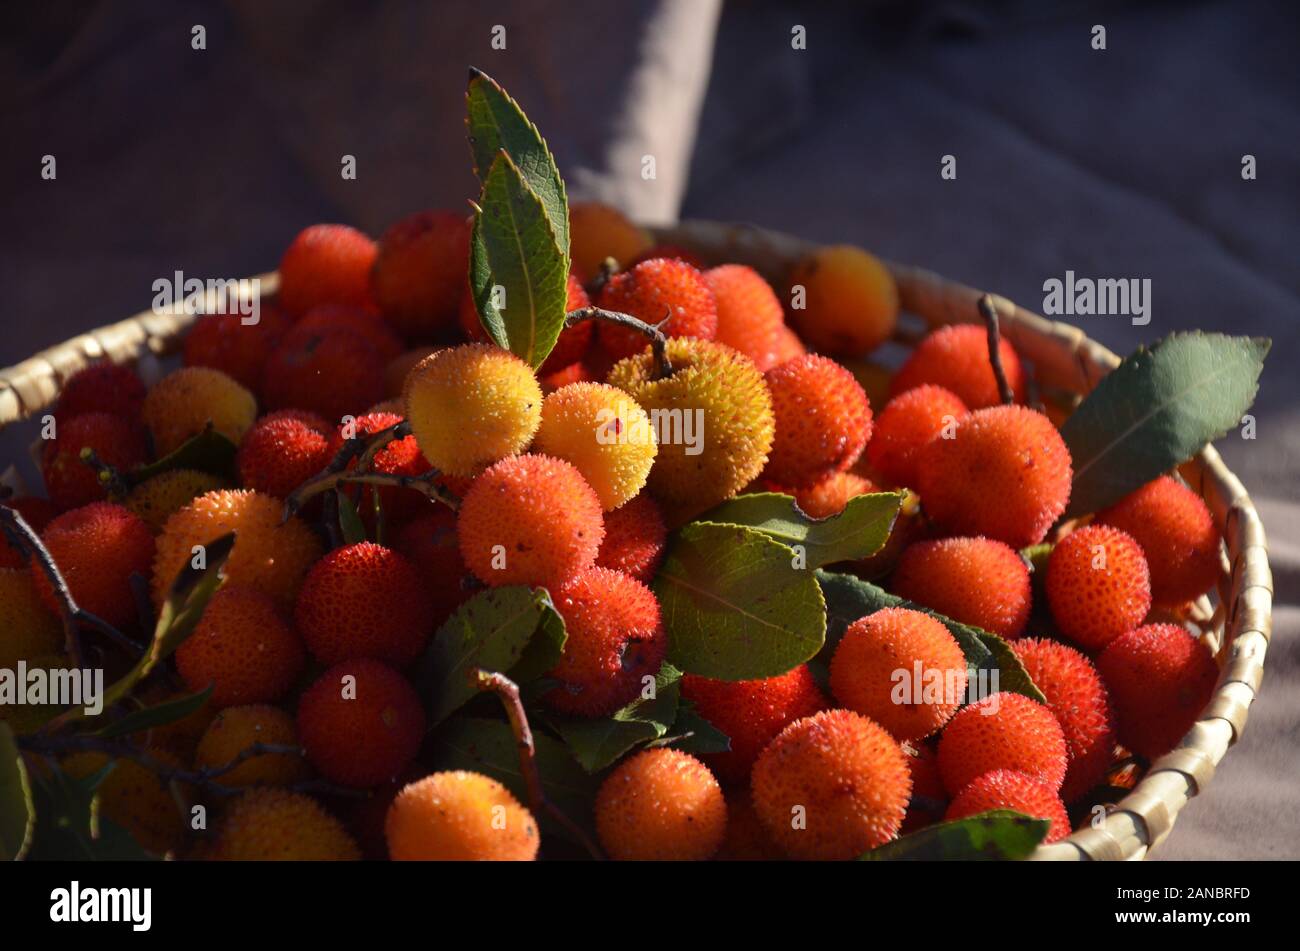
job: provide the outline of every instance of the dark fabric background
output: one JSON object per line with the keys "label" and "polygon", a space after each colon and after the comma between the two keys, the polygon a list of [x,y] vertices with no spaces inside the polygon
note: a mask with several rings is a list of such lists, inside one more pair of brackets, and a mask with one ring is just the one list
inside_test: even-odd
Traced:
{"label": "dark fabric background", "polygon": [[[306,222],[344,220],[376,234],[403,212],[426,206],[461,207],[474,192],[463,137],[461,93],[468,64],[482,66],[516,93],[547,135],[574,194],[612,201],[649,223],[692,217],[750,221],[828,241],[849,241],[1041,309],[1043,280],[1074,270],[1079,276],[1151,278],[1154,319],[1143,328],[1116,317],[1074,317],[1083,330],[1121,353],[1180,328],[1272,335],[1275,343],[1257,403],[1258,439],[1224,438],[1220,449],[1257,499],[1269,530],[1278,602],[1264,688],[1246,733],[1205,794],[1191,803],[1157,858],[1300,858],[1300,639],[1300,410],[1297,241],[1300,224],[1300,6],[1289,2],[1157,3],[921,2],[814,4],[669,0],[473,3],[84,2],[24,6],[8,11],[0,62],[0,279],[5,289],[0,366],[147,306],[151,281],[178,268],[193,276],[241,276],[272,268],[285,244]],[[15,458],[31,435],[19,429],[0,435],[4,458]],[[655,154],[659,178],[645,183],[639,174],[642,155]],[[58,182],[40,181],[40,159],[57,155]],[[342,154],[357,155],[358,180],[339,179]],[[1241,181],[1242,154],[1258,157],[1258,181]],[[1091,25],[1107,26],[1108,50],[1089,48]],[[207,51],[190,49],[190,26],[207,26]],[[939,179],[942,155],[957,156],[957,181]],[[507,26],[507,50],[490,49],[492,25]],[[808,49],[791,50],[792,25],[807,27]]]}

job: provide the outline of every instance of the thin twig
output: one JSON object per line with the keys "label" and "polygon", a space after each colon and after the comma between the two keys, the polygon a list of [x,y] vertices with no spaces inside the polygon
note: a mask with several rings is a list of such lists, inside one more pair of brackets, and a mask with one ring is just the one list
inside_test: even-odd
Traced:
{"label": "thin twig", "polygon": [[598,271],[587,288],[590,298],[594,300],[600,293],[613,276],[619,271],[619,265],[616,259],[611,256],[607,256],[602,261]]}
{"label": "thin twig", "polygon": [[528,788],[530,803],[535,814],[547,813],[581,844],[595,859],[600,860],[603,856],[599,848],[566,814],[546,798],[536,759],[535,744],[516,684],[502,674],[476,668],[470,677],[478,689],[495,693],[504,707],[517,743],[521,770]]}
{"label": "thin twig", "polygon": [[660,328],[671,318],[671,311],[659,325],[653,325],[629,314],[593,306],[589,306],[568,312],[565,319],[565,328],[590,319],[599,320],[633,329],[645,336],[650,342],[656,366],[655,377],[661,379],[672,375],[674,371],[666,351],[667,337]]}
{"label": "thin twig", "polygon": [[978,309],[986,327],[989,355],[1001,399],[1004,404],[1011,404],[1015,402],[1014,394],[1007,380],[1001,360],[999,318],[991,295],[985,294],[978,300]]}

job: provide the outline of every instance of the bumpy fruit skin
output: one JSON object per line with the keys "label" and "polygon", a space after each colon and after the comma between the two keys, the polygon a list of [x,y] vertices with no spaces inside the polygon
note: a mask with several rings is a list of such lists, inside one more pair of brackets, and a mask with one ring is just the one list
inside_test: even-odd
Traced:
{"label": "bumpy fruit skin", "polygon": [[[233,762],[241,753],[257,744],[291,747],[299,745],[293,717],[279,708],[262,704],[228,707],[216,715],[199,741],[195,756],[195,767],[202,769],[216,769]],[[222,785],[234,787],[259,786],[287,786],[307,778],[310,771],[301,755],[288,753],[264,753],[248,759],[229,771],[221,773],[218,780]]]}
{"label": "bumpy fruit skin", "polygon": [[58,652],[63,646],[62,628],[56,616],[41,599],[31,575],[26,568],[0,568],[0,669],[14,670],[19,661],[29,661]]}
{"label": "bumpy fruit skin", "polygon": [[1138,489],[1112,506],[1097,513],[1096,521],[1128,532],[1142,548],[1149,567],[1152,599],[1157,605],[1173,608],[1199,597],[1214,584],[1220,569],[1220,539],[1211,515],[1203,500],[1193,491],[1168,476],[1162,476]]}
{"label": "bumpy fruit skin", "polygon": [[430,508],[428,513],[403,525],[394,536],[393,545],[413,565],[432,604],[433,612],[433,630],[437,629],[473,592],[464,582],[469,574],[461,556],[456,531],[456,516],[449,508],[440,505]]}
{"label": "bumpy fruit skin", "polygon": [[[390,486],[353,486],[352,498],[368,525],[374,518],[374,493],[378,492],[385,518],[393,525],[425,513],[430,507],[430,500],[419,490]],[[371,468],[378,473],[405,476],[419,476],[429,471],[430,464],[421,452],[414,435],[391,441],[376,453],[371,460]],[[396,413],[373,411],[356,419],[349,425],[341,425],[333,434],[328,447],[327,458],[332,459],[336,456],[348,436],[370,437],[403,421],[403,417]],[[354,462],[349,464],[349,468],[356,468]]]}
{"label": "bumpy fruit skin", "polygon": [[1114,707],[1120,743],[1139,755],[1153,759],[1173,749],[1191,728],[1213,695],[1219,672],[1214,659],[1206,647],[1183,628],[1169,624],[1154,624],[1140,627],[1112,641],[1097,659],[1097,667]]}
{"label": "bumpy fruit skin", "polygon": [[312,308],[294,324],[294,329],[299,332],[308,330],[324,333],[335,331],[350,332],[364,339],[375,351],[385,364],[400,355],[403,349],[403,342],[373,309],[342,304],[323,304]]}
{"label": "bumpy fruit skin", "polygon": [[271,353],[264,367],[260,393],[266,409],[296,409],[313,412],[336,424],[346,415],[359,415],[384,397],[384,359],[362,335],[350,330],[338,328],[317,330],[307,326],[290,330]]}
{"label": "bumpy fruit skin", "polygon": [[368,541],[337,548],[324,556],[309,571],[298,596],[294,614],[295,625],[312,655],[326,666],[357,658],[372,658],[403,667],[419,656],[434,629],[433,605],[426,591],[426,585],[410,562],[396,551]]}
{"label": "bumpy fruit skin", "polygon": [[434,467],[453,475],[474,476],[494,462],[526,449],[541,423],[542,390],[529,366],[513,354],[489,344],[471,344],[435,352],[409,372],[403,396],[408,418],[421,451]]}
{"label": "bumpy fruit skin", "polygon": [[718,861],[781,861],[785,855],[775,844],[754,809],[749,788],[730,789],[724,794],[727,811],[727,826],[722,844],[713,858]]}
{"label": "bumpy fruit skin", "polygon": [[773,444],[775,426],[771,398],[763,378],[751,361],[723,345],[701,340],[669,339],[666,350],[675,372],[665,379],[657,379],[653,357],[649,352],[618,362],[609,373],[608,383],[629,393],[651,416],[659,409],[672,421],[673,438],[667,438],[661,429],[659,450],[647,484],[658,498],[680,507],[702,510],[735,495],[761,473]]}
{"label": "bumpy fruit skin", "polygon": [[342,224],[316,224],[303,229],[294,239],[284,253],[279,266],[280,285],[279,302],[291,315],[299,316],[318,304],[333,303],[363,306],[370,301],[370,277],[377,253],[375,242],[357,230]]}
{"label": "bumpy fruit skin", "polygon": [[659,669],[667,650],[667,635],[662,622],[658,601],[646,586],[628,576],[605,568],[591,568],[553,589],[554,604],[564,620],[568,636],[560,662],[546,675],[559,683],[543,697],[550,708],[574,715],[593,717],[608,716],[640,695],[645,677],[653,677]]}
{"label": "bumpy fruit skin", "polygon": [[612,386],[598,383],[576,383],[553,392],[543,403],[541,424],[534,443],[536,451],[571,462],[596,492],[604,510],[616,509],[637,494],[645,484],[657,452],[655,434],[648,415],[628,394]]}
{"label": "bumpy fruit skin", "polygon": [[705,282],[714,295],[717,309],[718,325],[715,339],[750,358],[761,372],[766,372],[778,364],[784,351],[782,338],[785,328],[783,307],[771,286],[753,268],[738,264],[727,264],[702,272]]}
{"label": "bumpy fruit skin", "polygon": [[647,585],[652,581],[662,562],[666,549],[667,528],[663,516],[653,498],[643,491],[616,510],[604,514],[605,533],[596,560],[598,566],[620,571]]}
{"label": "bumpy fruit skin", "polygon": [[290,690],[305,665],[305,653],[298,635],[290,627],[272,599],[258,590],[236,584],[227,584],[211,598],[195,630],[178,648],[175,655],[178,672],[192,692],[213,686],[210,703],[216,708],[277,701]]}
{"label": "bumpy fruit skin", "polygon": [[300,696],[297,719],[298,732],[309,761],[327,779],[348,787],[369,788],[396,777],[416,757],[426,724],[418,695],[401,674],[379,661],[363,659],[341,663],[330,668]]}
{"label": "bumpy fruit skin", "polygon": [[1141,624],[1151,606],[1148,566],[1138,543],[1119,529],[1094,524],[1077,529],[1058,542],[1049,556],[1045,578],[1045,591],[1052,615],[1061,633],[1089,651],[1100,650],[1114,639]]}
{"label": "bumpy fruit skin", "polygon": [[945,816],[945,820],[956,820],[992,810],[1011,810],[1050,821],[1049,831],[1044,841],[1051,844],[1067,837],[1071,830],[1069,818],[1064,803],[1054,790],[1032,777],[1012,770],[998,769],[981,775],[970,782],[958,793],[949,806]]}
{"label": "bumpy fruit skin", "polygon": [[886,608],[859,619],[848,626],[834,653],[830,668],[830,688],[839,704],[874,720],[899,740],[917,740],[933,734],[948,722],[964,699],[967,680],[967,662],[959,645],[944,625],[923,612],[900,608]]}
{"label": "bumpy fruit skin", "polygon": [[236,459],[241,485],[282,499],[313,475],[319,473],[330,462],[329,426],[324,419],[312,413],[279,410],[258,420],[240,444]]}
{"label": "bumpy fruit skin", "polygon": [[829,705],[807,665],[801,665],[777,677],[745,681],[724,681],[688,674],[683,677],[681,689],[683,697],[695,704],[695,711],[729,738],[730,749],[722,752],[703,754],[701,758],[724,781],[730,783],[747,783],[754,764],[762,750],[790,723],[826,709]]}
{"label": "bumpy fruit skin", "polygon": [[595,808],[597,835],[610,858],[621,861],[704,861],[718,850],[727,829],[727,807],[720,787],[710,770],[695,757],[667,747],[640,752],[623,762],[607,777],[597,794]]}
{"label": "bumpy fruit skin", "polygon": [[187,469],[172,469],[151,477],[131,490],[123,502],[123,506],[143,520],[155,535],[161,532],[168,518],[181,508],[207,492],[229,487],[224,480],[209,473]]}
{"label": "bumpy fruit skin", "polygon": [[[149,769],[133,760],[122,758],[116,760],[112,770],[98,787],[99,814],[122,828],[144,849],[156,855],[177,851],[184,842],[185,828],[179,808],[167,786]],[[84,779],[96,773],[108,763],[108,757],[98,751],[73,754],[62,762],[62,769],[73,778]],[[147,753],[168,766],[179,767],[180,763],[164,751],[151,749]]]}
{"label": "bumpy fruit skin", "polygon": [[606,257],[612,257],[625,268],[653,243],[650,235],[627,219],[621,212],[611,206],[595,202],[575,202],[570,205],[570,253],[575,269],[584,277],[593,278],[599,273]]}
{"label": "bumpy fruit skin", "polygon": [[[681,261],[669,259],[652,259],[614,276],[601,289],[597,302],[601,308],[629,314],[649,324],[661,326],[663,333],[671,337],[684,337],[711,340],[717,332],[718,318],[714,297],[699,271]],[[602,323],[597,332],[602,348],[613,358],[622,359],[645,351],[649,344],[645,336],[633,329],[610,323]]]}
{"label": "bumpy fruit skin", "polygon": [[[982,326],[966,324],[945,326],[931,333],[921,342],[891,380],[891,392],[895,397],[921,385],[934,384],[954,392],[970,410],[999,405],[1001,398],[989,356],[987,334]],[[1017,402],[1023,401],[1025,382],[1023,369],[1014,348],[1005,338],[1000,338],[999,353],[1005,375]]]}
{"label": "bumpy fruit skin", "polygon": [[891,581],[890,590],[899,596],[925,606],[949,618],[1013,640],[1023,633],[1033,603],[1028,567],[1017,552],[1001,542],[985,538],[956,537],[915,543],[903,550]]}
{"label": "bumpy fruit skin", "polygon": [[816,519],[827,518],[841,513],[850,500],[860,495],[872,493],[880,490],[868,479],[852,472],[834,472],[807,486],[793,490],[793,496],[800,509],[809,516]]}
{"label": "bumpy fruit skin", "polygon": [[1106,689],[1095,667],[1083,654],[1056,640],[1027,638],[1015,642],[1013,648],[1034,683],[1044,694],[1048,707],[1060,723],[1068,750],[1067,772],[1061,788],[1061,797],[1067,802],[1073,802],[1102,782],[1112,761],[1116,742],[1113,713]]}
{"label": "bumpy fruit skin", "polygon": [[393,800],[385,821],[385,831],[390,857],[396,861],[534,861],[541,842],[534,817],[502,784],[484,775],[466,771],[436,772],[403,787]]}
{"label": "bumpy fruit skin", "polygon": [[593,565],[604,534],[600,500],[575,467],[565,461],[541,455],[528,455],[506,458],[492,466],[473,482],[459,509],[457,528],[463,560],[476,577],[490,586],[524,584],[554,587]]}
{"label": "bumpy fruit skin", "polygon": [[247,584],[270,595],[286,610],[291,607],[308,569],[321,555],[321,542],[302,521],[293,516],[282,522],[283,506],[276,498],[250,490],[216,490],[201,496],[172,515],[158,537],[152,587],[155,604],[160,604],[180,572],[194,557],[193,546],[206,545],[229,532],[238,532],[235,545],[224,567],[224,574],[230,583]]}
{"label": "bumpy fruit skin", "polygon": [[[583,320],[561,331],[551,351],[536,373],[543,378],[552,376],[582,360],[589,350],[594,333],[594,323],[590,320]],[[470,290],[466,288],[462,297],[457,320],[468,342],[481,343],[491,342],[483,327]],[[590,303],[590,299],[576,276],[571,272],[567,279],[566,313],[587,307]]]}
{"label": "bumpy fruit skin", "polygon": [[98,412],[107,413],[131,422],[138,422],[146,394],[145,385],[130,367],[100,361],[76,372],[63,384],[54,414],[57,426],[82,413]]}
{"label": "bumpy fruit skin", "polygon": [[871,440],[867,446],[866,455],[871,465],[894,485],[915,487],[918,480],[918,461],[921,448],[932,439],[943,435],[946,430],[955,433],[955,423],[967,414],[967,407],[955,394],[941,387],[927,384],[906,391],[891,399],[876,419]]}
{"label": "bumpy fruit skin", "polygon": [[250,391],[222,372],[205,367],[183,367],[160,380],[148,393],[143,410],[143,419],[152,436],[156,452],[160,456],[170,453],[190,438],[200,433],[209,425],[237,445],[252,426],[257,414],[257,401]]}
{"label": "bumpy fruit skin", "polygon": [[954,796],[976,777],[995,769],[1008,769],[1025,773],[1056,791],[1060,788],[1067,769],[1067,747],[1060,725],[1048,708],[1023,695],[1003,691],[991,694],[962,708],[947,725],[939,740],[938,755],[939,770],[946,789]]}
{"label": "bumpy fruit skin", "polygon": [[216,861],[358,861],[361,857],[360,849],[346,829],[315,800],[303,794],[276,788],[256,788],[243,793],[232,805],[221,821],[207,858]]}
{"label": "bumpy fruit skin", "polygon": [[[34,532],[40,534],[49,522],[58,515],[60,510],[49,500],[37,497],[24,497],[0,500],[0,505],[18,512]],[[0,568],[22,569],[26,570],[27,562],[19,549],[10,544],[6,536],[0,533]]]}
{"label": "bumpy fruit skin", "polygon": [[266,358],[290,326],[290,319],[277,307],[264,300],[260,305],[257,324],[244,324],[245,317],[239,313],[206,315],[197,320],[184,339],[183,365],[206,367],[223,372],[252,392],[259,387]]}
{"label": "bumpy fruit skin", "polygon": [[988,536],[1019,549],[1042,541],[1050,527],[1064,511],[1070,494],[1073,471],[1069,452],[1061,436],[1044,415],[1020,406],[997,406],[974,411],[958,422],[954,438],[934,438],[921,449],[918,465],[918,488],[926,513],[949,534]]}
{"label": "bumpy fruit skin", "polygon": [[872,413],[866,394],[849,371],[826,357],[810,354],[786,362],[766,373],[764,378],[771,396],[775,421],[775,438],[765,473],[766,478],[779,483],[799,487],[807,486],[835,472],[846,471],[855,463],[865,447],[872,431]]}
{"label": "bumpy fruit skin", "polygon": [[[906,753],[881,725],[848,710],[830,710],[796,721],[785,728],[761,754],[753,769],[752,783],[754,808],[775,841],[790,858],[806,860],[848,860],[890,840],[899,832],[912,790]],[[798,828],[795,820],[801,818],[807,823]]]}
{"label": "bumpy fruit skin", "polygon": [[414,213],[394,223],[381,237],[372,275],[373,295],[388,322],[401,333],[411,339],[432,338],[440,335],[452,326],[459,296],[467,281],[470,229],[467,216],[451,211],[432,210]]}
{"label": "bumpy fruit skin", "polygon": [[120,471],[128,471],[141,465],[147,460],[147,448],[144,434],[138,424],[108,413],[88,412],[56,423],[55,438],[44,445],[42,452],[42,475],[50,500],[62,511],[105,499],[106,487],[99,479],[95,468],[80,458],[84,448],[92,449],[100,461]]}
{"label": "bumpy fruit skin", "polygon": [[899,306],[898,292],[892,277],[880,261],[860,248],[840,245],[821,248],[796,266],[790,276],[790,291],[799,285],[805,288],[805,307],[789,309],[790,321],[804,341],[817,351],[833,356],[856,357],[873,350],[889,338],[896,324]]}
{"label": "bumpy fruit skin", "polygon": [[[118,627],[128,627],[138,619],[129,578],[135,573],[148,577],[155,550],[153,534],[145,523],[123,507],[105,502],[98,502],[65,513],[49,523],[41,537],[79,607]],[[31,568],[36,586],[46,604],[53,610],[58,610],[53,590],[41,566],[33,564]]]}

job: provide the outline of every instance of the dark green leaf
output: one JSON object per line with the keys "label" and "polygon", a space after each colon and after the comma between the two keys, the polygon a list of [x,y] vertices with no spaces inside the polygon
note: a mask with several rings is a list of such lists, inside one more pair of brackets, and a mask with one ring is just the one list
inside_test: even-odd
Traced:
{"label": "dark green leaf", "polygon": [[[345,491],[336,491],[340,533],[345,544],[350,545],[366,541],[366,531],[356,506]],[[377,498],[379,493],[374,493]]]}
{"label": "dark green leaf", "polygon": [[192,437],[167,455],[148,465],[137,469],[127,475],[127,482],[132,485],[137,485],[158,474],[181,469],[195,470],[230,479],[235,477],[235,459],[237,447],[229,438],[218,432],[209,424],[202,432]]}
{"label": "dark green leaf", "polygon": [[651,746],[666,745],[694,755],[729,751],[731,746],[729,737],[698,713],[693,704],[684,699],[680,701],[677,717],[668,735],[650,744]]}
{"label": "dark green leaf", "polygon": [[1020,860],[1032,854],[1048,833],[1051,824],[1046,820],[1034,818],[1008,810],[995,810],[971,817],[929,826],[859,856],[861,861],[922,861],[945,860],[975,861]]}
{"label": "dark green leaf", "polygon": [[144,730],[178,721],[200,709],[208,700],[212,692],[212,686],[203,690],[164,702],[151,707],[135,710],[96,733],[103,739],[129,735]]}
{"label": "dark green leaf", "polygon": [[[426,701],[431,726],[436,725],[480,692],[471,676],[478,669],[511,673],[518,664],[525,662],[525,672],[531,675],[549,657],[558,659],[558,651],[563,645],[563,623],[559,620],[546,589],[512,586],[482,591],[463,604],[438,630],[419,664],[416,681]],[[530,644],[540,629],[542,646],[530,651]]]}
{"label": "dark green leaf", "polygon": [[756,530],[738,526],[699,522],[688,524],[678,532],[654,585],[669,635],[669,660],[685,671],[723,680],[744,680],[778,676],[816,655],[823,643],[826,629],[825,602],[812,572],[795,566],[795,551]]}
{"label": "dark green leaf", "polygon": [[867,494],[850,499],[842,513],[823,519],[813,519],[800,510],[791,496],[777,493],[757,493],[739,496],[723,503],[698,520],[745,526],[761,532],[776,541],[791,547],[802,546],[806,553],[806,568],[817,568],[840,561],[856,560],[875,554],[885,545],[905,497],[900,493]]}
{"label": "dark green leaf", "polygon": [[1066,421],[1060,430],[1072,456],[1074,479],[1066,518],[1096,512],[1189,459],[1204,446],[1238,425],[1253,401],[1271,340],[1192,332],[1171,334],[1148,349],[1139,349],[1103,378]]}
{"label": "dark green leaf", "polygon": [[99,814],[96,791],[115,767],[115,762],[111,761],[99,770],[83,779],[76,779],[57,769],[32,783],[37,822],[29,859],[43,861],[153,861],[157,858],[145,850],[122,828]]}
{"label": "dark green leaf", "polygon": [[681,672],[665,663],[655,679],[655,696],[651,699],[639,699],[607,718],[589,719],[553,717],[550,722],[582,767],[592,774],[607,767],[632,748],[666,735],[675,719],[679,700]]}
{"label": "dark green leaf", "polygon": [[33,799],[26,768],[12,731],[6,721],[0,720],[0,861],[13,861],[23,858],[30,846],[35,819]]}

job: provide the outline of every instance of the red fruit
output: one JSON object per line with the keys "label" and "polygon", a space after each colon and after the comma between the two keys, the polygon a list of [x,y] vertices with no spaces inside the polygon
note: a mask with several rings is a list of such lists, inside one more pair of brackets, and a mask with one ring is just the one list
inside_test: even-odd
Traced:
{"label": "red fruit", "polygon": [[251,391],[256,391],[261,381],[263,368],[270,353],[290,326],[290,321],[280,309],[269,303],[261,302],[258,323],[245,325],[243,314],[217,314],[204,316],[197,320],[184,339],[183,362],[184,366],[201,366],[221,371]]}
{"label": "red fruit", "polygon": [[1062,643],[1051,639],[1026,639],[1018,641],[1012,646],[1033,682],[1044,694],[1048,707],[1060,723],[1068,750],[1068,765],[1060,796],[1067,802],[1074,801],[1102,782],[1112,761],[1116,740],[1112,710],[1106,690],[1095,667],[1084,655]]}
{"label": "red fruit", "polygon": [[[146,579],[150,577],[155,548],[153,534],[143,521],[123,507],[105,502],[96,502],[65,513],[52,520],[41,534],[45,547],[60,570],[71,594],[79,607],[120,628],[134,625],[137,613],[130,582],[131,575],[137,573]],[[58,605],[51,586],[40,566],[33,563],[31,568],[37,588],[46,604],[57,611]]]}
{"label": "red fruit", "polygon": [[56,438],[46,443],[42,453],[42,473],[50,500],[61,509],[67,510],[105,499],[106,485],[101,482],[95,469],[81,458],[82,450],[87,448],[93,451],[101,462],[125,472],[144,464],[148,459],[145,438],[140,425],[108,413],[88,412],[55,424]]}
{"label": "red fruit", "polygon": [[949,534],[988,536],[1018,549],[1042,541],[1050,527],[1064,511],[1069,498],[1072,479],[1071,458],[1063,440],[1046,416],[1021,406],[997,406],[974,411],[959,421],[954,438],[934,438],[921,449],[918,462],[918,487],[925,512]]}
{"label": "red fruit", "polygon": [[1025,773],[1058,791],[1067,769],[1067,749],[1061,726],[1048,708],[1021,694],[997,692],[964,707],[953,717],[941,735],[938,750],[939,770],[946,789],[954,796],[976,777],[995,769],[1009,769]]}
{"label": "red fruit", "polygon": [[1220,572],[1220,539],[1211,515],[1203,500],[1193,491],[1168,476],[1162,476],[1138,489],[1112,506],[1097,513],[1096,521],[1126,531],[1142,547],[1150,572],[1152,600],[1159,605],[1173,608],[1195,599],[1212,587]]}
{"label": "red fruit", "polygon": [[[1001,398],[988,353],[988,342],[985,327],[977,325],[949,325],[932,332],[917,347],[891,380],[891,394],[895,396],[924,384],[935,384],[951,391],[972,410],[1001,404]],[[1003,337],[999,342],[999,351],[1005,376],[1017,402],[1024,400],[1024,373],[1018,356],[1010,343]]]}
{"label": "red fruit", "polygon": [[1146,616],[1151,606],[1148,566],[1139,545],[1127,534],[1117,529],[1094,524],[1077,529],[1056,544],[1048,558],[1045,581],[1045,591],[1052,615],[1062,634],[1090,651],[1100,650],[1115,638],[1138,626]]}
{"label": "red fruit", "polygon": [[[373,492],[378,491],[385,517],[390,523],[403,521],[424,513],[430,506],[429,498],[417,490],[390,486],[382,487],[364,486],[352,493],[359,511],[369,524],[373,514]],[[385,474],[408,476],[419,476],[429,471],[431,466],[420,451],[414,436],[407,436],[400,439],[392,440],[375,454],[372,463],[373,471]],[[340,426],[333,435],[329,445],[329,457],[333,458],[341,449],[347,435],[367,438],[403,421],[403,417],[397,414],[378,412],[359,417],[348,426]],[[354,462],[348,468],[356,467]]]}
{"label": "red fruit", "polygon": [[394,223],[381,238],[373,274],[374,296],[388,322],[401,334],[411,339],[429,339],[445,335],[455,320],[457,303],[467,282],[470,225],[465,215],[449,211],[423,211],[408,216]]}
{"label": "red fruit", "polygon": [[260,395],[267,409],[293,408],[315,412],[332,422],[341,421],[344,416],[360,414],[384,397],[384,361],[363,337],[353,332],[340,330],[318,332],[309,328],[295,328],[285,335],[265,364]]}
{"label": "red fruit", "polygon": [[[553,348],[537,372],[539,376],[552,376],[567,369],[580,361],[588,351],[594,331],[593,321],[585,320],[561,331]],[[489,338],[483,328],[471,294],[467,288],[462,295],[457,320],[469,342],[487,342]],[[571,272],[568,277],[568,295],[566,305],[566,313],[589,306],[590,300],[578,279]]]}
{"label": "red fruit", "polygon": [[729,737],[730,749],[724,752],[701,754],[701,759],[725,782],[745,783],[760,753],[785,727],[796,720],[812,715],[830,706],[807,665],[801,665],[784,674],[770,678],[745,681],[724,681],[688,674],[682,678],[682,697],[694,704],[695,712]]}
{"label": "red fruit", "polygon": [[[629,314],[651,325],[663,324],[661,330],[668,336],[713,339],[719,326],[715,299],[699,271],[681,261],[660,258],[643,262],[612,277],[601,290],[597,303],[600,307]],[[642,353],[648,345],[647,337],[631,329],[606,323],[598,329],[599,340],[605,352],[616,360]]]}
{"label": "red fruit", "polygon": [[639,696],[644,686],[644,678],[655,676],[666,654],[667,640],[657,600],[648,588],[625,574],[605,568],[590,568],[553,590],[555,605],[564,620],[568,637],[561,660],[546,676],[560,683],[544,695],[547,705],[560,712],[589,717],[608,716]]}
{"label": "red fruit", "polygon": [[353,228],[339,224],[316,224],[303,229],[290,244],[280,262],[279,273],[280,280],[279,303],[290,315],[301,315],[318,304],[333,303],[363,306],[370,300],[370,275],[378,248],[370,238]]}
{"label": "red fruit", "polygon": [[1113,640],[1097,659],[1097,667],[1114,706],[1120,743],[1138,754],[1151,760],[1172,750],[1193,726],[1213,695],[1218,676],[1218,667],[1208,649],[1183,628],[1169,624],[1153,624],[1137,628]]}
{"label": "red fruit", "polygon": [[271,413],[257,421],[241,442],[236,459],[241,485],[283,499],[304,482],[324,469],[331,459],[328,422],[314,414],[290,410]]}
{"label": "red fruit", "polygon": [[87,413],[107,413],[132,422],[139,422],[146,392],[145,385],[130,367],[100,361],[75,372],[63,385],[54,414],[57,426],[76,416]]}
{"label": "red fruit", "polygon": [[764,378],[771,395],[776,427],[775,438],[764,477],[797,488],[809,485],[835,472],[848,470],[860,456],[872,433],[872,413],[866,394],[851,372],[826,357],[811,353],[788,361],[767,372]]}
{"label": "red fruit", "polygon": [[891,581],[891,592],[953,619],[1011,639],[1019,638],[1028,620],[1032,599],[1028,568],[1017,552],[1004,544],[987,538],[949,538],[940,540],[915,542],[903,551]]}
{"label": "red fruit", "polygon": [[783,332],[785,328],[783,307],[770,285],[753,269],[741,264],[728,264],[705,271],[702,276],[715,298],[718,316],[717,341],[735,349],[751,359],[760,371],[765,372],[780,363],[784,350]]}
{"label": "red fruit", "polygon": [[350,787],[369,788],[396,778],[411,763],[419,749],[426,720],[417,693],[401,674],[377,660],[363,659],[343,662],[330,668],[303,693],[298,706],[297,723],[300,738],[309,761],[328,780]]}
{"label": "red fruit", "polygon": [[800,509],[809,516],[816,519],[827,518],[841,513],[850,500],[860,495],[873,493],[880,491],[870,480],[851,472],[835,472],[808,486],[793,491],[794,498]]}
{"label": "red fruit", "polygon": [[387,325],[376,312],[368,308],[351,305],[323,304],[312,308],[293,326],[297,330],[311,330],[323,333],[338,330],[349,331],[365,339],[386,364],[404,352],[402,341]]}
{"label": "red fruit", "polygon": [[473,589],[467,584],[468,572],[462,559],[456,534],[456,514],[444,505],[431,506],[427,513],[403,525],[394,537],[394,547],[413,564],[433,605],[433,625],[435,630],[465,601],[473,594]]}
{"label": "red fruit", "polygon": [[874,423],[873,434],[865,452],[872,466],[895,485],[915,487],[918,480],[918,462],[921,448],[932,439],[947,431],[955,433],[954,424],[968,413],[967,407],[955,394],[939,386],[923,385],[900,394],[889,401]]}
{"label": "red fruit", "polygon": [[[17,511],[35,533],[41,534],[50,521],[59,514],[59,509],[46,499],[34,497],[4,499],[0,504]],[[20,550],[10,545],[5,535],[0,532],[0,569],[26,569],[27,563]]]}
{"label": "red fruit", "polygon": [[994,810],[1010,810],[1051,821],[1045,841],[1050,843],[1062,840],[1070,834],[1071,828],[1065,805],[1055,791],[1031,776],[1011,770],[996,769],[975,778],[958,793],[948,808],[944,819],[955,820]]}
{"label": "red fruit", "polygon": [[902,748],[907,757],[912,786],[912,792],[907,813],[900,832],[905,834],[942,820],[949,798],[939,774],[937,755],[931,743],[915,744],[903,744]]}
{"label": "red fruit", "polygon": [[604,514],[604,538],[600,546],[596,561],[597,565],[626,573],[644,584],[650,584],[661,565],[665,553],[667,530],[660,508],[647,493],[641,492],[622,506]]}
{"label": "red fruit", "polygon": [[434,631],[433,607],[423,581],[412,564],[398,552],[367,541],[333,550],[311,568],[296,599],[294,621],[310,653],[325,665],[369,657],[403,667],[416,659]]}

